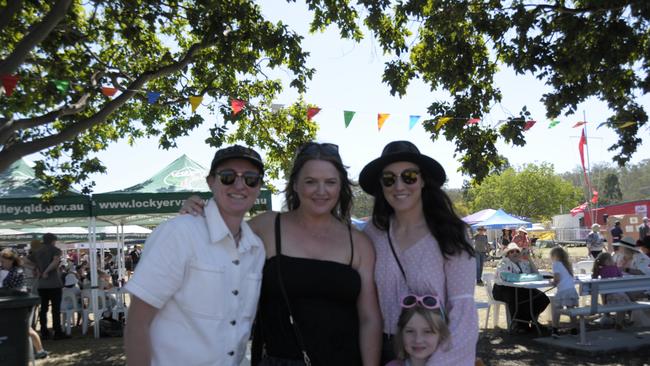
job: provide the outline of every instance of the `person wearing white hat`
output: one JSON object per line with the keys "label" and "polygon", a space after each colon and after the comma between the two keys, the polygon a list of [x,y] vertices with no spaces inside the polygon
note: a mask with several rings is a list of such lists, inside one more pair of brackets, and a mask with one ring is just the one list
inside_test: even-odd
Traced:
{"label": "person wearing white hat", "polygon": [[589,233],[586,239],[586,243],[589,256],[590,254],[594,259],[603,251],[604,245],[604,239],[600,232],[600,225],[596,223],[592,224],[592,232]]}
{"label": "person wearing white hat", "polygon": [[[542,292],[536,289],[530,289],[527,291],[523,289],[516,290],[514,287],[507,285],[507,281],[505,281],[506,273],[525,274],[538,273],[538,270],[533,261],[529,259],[524,259],[522,255],[522,249],[515,243],[510,243],[503,252],[503,257],[497,266],[496,275],[496,282],[493,288],[493,295],[495,300],[503,301],[509,304],[507,308],[512,320],[517,320],[514,329],[515,333],[524,333],[532,330],[529,325],[524,324],[537,319],[540,313],[549,305],[550,301],[548,297]],[[530,307],[529,302],[531,298],[533,299],[532,312],[527,311]],[[526,309],[518,311],[515,315],[515,311],[518,302],[518,309]]]}
{"label": "person wearing white hat", "polygon": [[621,255],[617,256],[617,265],[622,271],[630,274],[643,275],[650,275],[650,257],[642,253],[632,237],[627,236],[623,238],[618,242],[612,245],[619,247],[619,251]]}

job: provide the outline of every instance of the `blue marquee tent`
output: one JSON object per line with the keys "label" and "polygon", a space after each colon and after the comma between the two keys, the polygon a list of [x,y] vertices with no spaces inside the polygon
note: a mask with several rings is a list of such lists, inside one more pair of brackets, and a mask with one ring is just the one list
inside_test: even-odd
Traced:
{"label": "blue marquee tent", "polygon": [[532,223],[519,219],[508,214],[504,211],[502,209],[498,209],[493,215],[486,219],[472,224],[470,225],[474,229],[483,226],[488,229],[499,229],[523,226],[527,228],[532,227]]}

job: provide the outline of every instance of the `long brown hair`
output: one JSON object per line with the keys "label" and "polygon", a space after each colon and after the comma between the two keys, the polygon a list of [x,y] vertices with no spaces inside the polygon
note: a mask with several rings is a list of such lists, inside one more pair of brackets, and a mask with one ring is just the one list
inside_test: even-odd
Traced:
{"label": "long brown hair", "polygon": [[568,253],[561,247],[558,246],[551,249],[550,254],[551,258],[555,257],[558,260],[562,263],[567,270],[571,276],[573,276],[573,272],[571,263],[569,259]]}
{"label": "long brown hair", "polygon": [[445,320],[441,314],[439,309],[427,309],[419,305],[416,305],[410,308],[403,308],[397,323],[398,329],[397,333],[394,338],[394,351],[399,359],[404,360],[408,358],[408,354],[406,353],[404,344],[403,331],[406,325],[416,313],[421,315],[427,322],[432,331],[439,336],[438,346],[442,344],[449,338],[450,333]]}

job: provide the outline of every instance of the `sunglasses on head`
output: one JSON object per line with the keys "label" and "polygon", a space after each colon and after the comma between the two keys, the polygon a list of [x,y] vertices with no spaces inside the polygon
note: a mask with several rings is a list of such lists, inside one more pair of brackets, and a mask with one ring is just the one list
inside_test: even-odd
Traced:
{"label": "sunglasses on head", "polygon": [[261,174],[249,171],[242,173],[238,173],[231,169],[227,169],[220,171],[216,172],[215,174],[219,179],[222,184],[228,186],[234,184],[237,178],[240,177],[247,186],[252,188],[257,187],[260,183],[262,179],[262,175]]}
{"label": "sunglasses on head", "polygon": [[421,306],[428,309],[437,309],[441,307],[440,302],[436,296],[430,295],[419,296],[412,294],[404,296],[401,300],[401,306],[404,308],[410,308],[415,306],[419,304]]}
{"label": "sunglasses on head", "polygon": [[402,181],[404,183],[408,185],[415,184],[418,180],[419,171],[415,169],[406,169],[398,175],[388,171],[382,173],[382,175],[380,179],[381,183],[384,187],[390,187],[394,185],[399,177]]}
{"label": "sunglasses on head", "polygon": [[339,149],[338,145],[330,143],[323,143],[309,142],[302,145],[298,150],[298,155],[305,154],[311,154],[318,153],[330,155],[334,155],[339,156]]}

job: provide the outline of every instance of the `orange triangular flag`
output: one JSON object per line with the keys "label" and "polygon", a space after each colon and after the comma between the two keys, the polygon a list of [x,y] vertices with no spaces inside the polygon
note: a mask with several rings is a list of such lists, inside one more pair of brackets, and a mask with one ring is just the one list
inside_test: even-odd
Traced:
{"label": "orange triangular flag", "polygon": [[307,117],[309,121],[317,114],[319,113],[321,109],[317,107],[309,107],[307,110]]}
{"label": "orange triangular flag", "polygon": [[238,114],[244,107],[246,103],[245,101],[237,99],[233,99],[231,100],[231,104],[232,112],[233,116]]}
{"label": "orange triangular flag", "polygon": [[101,88],[102,94],[103,94],[108,97],[110,97],[114,95],[117,91],[117,88],[111,87],[103,87]]}
{"label": "orange triangular flag", "polygon": [[19,79],[20,78],[16,75],[3,75],[1,79],[2,79],[2,85],[4,89],[7,96],[11,96],[12,95],[15,88]]}
{"label": "orange triangular flag", "polygon": [[386,113],[379,113],[378,116],[378,130],[380,131],[384,124],[387,119],[389,118],[390,114]]}
{"label": "orange triangular flag", "polygon": [[194,113],[203,100],[203,96],[190,96],[189,99],[190,103],[192,107],[192,113]]}
{"label": "orange triangular flag", "polygon": [[579,127],[587,123],[584,121],[580,121],[578,122],[574,125],[571,127],[574,128]]}

